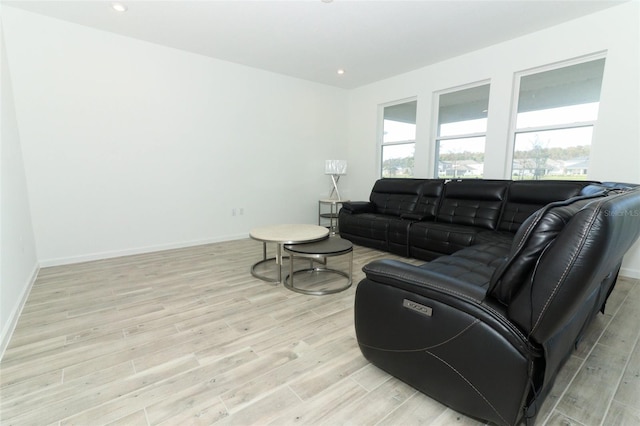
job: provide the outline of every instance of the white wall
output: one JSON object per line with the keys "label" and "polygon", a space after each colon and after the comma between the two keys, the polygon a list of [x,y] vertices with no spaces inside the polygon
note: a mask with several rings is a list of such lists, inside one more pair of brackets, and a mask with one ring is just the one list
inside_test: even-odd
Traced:
{"label": "white wall", "polygon": [[[640,183],[640,84],[640,3],[633,1],[542,31],[534,33],[360,88],[350,92],[349,113],[349,162],[350,174],[358,176],[358,180],[350,179],[348,189],[354,199],[367,199],[373,182],[380,176],[377,143],[379,104],[415,96],[418,98],[418,112],[416,154],[416,177],[433,177],[432,141],[433,92],[483,80],[491,80],[491,86],[485,167],[485,178],[508,178],[507,157],[510,148],[508,130],[512,104],[513,73],[602,51],[607,51],[598,122],[594,131],[589,179]],[[640,242],[626,255],[622,274],[640,278]]]}
{"label": "white wall", "polygon": [[5,6],[4,21],[11,70],[39,259],[43,266],[243,237],[255,226],[270,223],[317,222],[317,199],[328,195],[331,181],[324,174],[324,160],[346,157],[347,91],[299,80],[108,33],[11,8]]}
{"label": "white wall", "polygon": [[[599,51],[608,51],[601,99],[600,118],[594,135],[591,176],[595,179],[640,182],[640,130],[638,126],[639,2],[631,2],[579,19],[348,92],[200,56],[52,19],[5,6],[3,14],[8,60],[12,73],[15,104],[39,259],[43,266],[247,236],[250,227],[273,222],[315,222],[318,197],[328,193],[329,182],[322,169],[325,158],[348,158],[349,174],[341,180],[341,192],[351,199],[365,199],[378,175],[377,127],[378,104],[418,96],[417,175],[424,178],[432,175],[431,141],[434,91],[483,80],[491,80],[490,112],[485,170],[487,178],[505,177],[513,73]],[[625,265],[625,272],[640,275],[640,249],[636,246]],[[230,216],[233,208],[244,208],[243,216]]]}
{"label": "white wall", "polygon": [[1,359],[18,319],[22,307],[38,271],[38,266],[27,191],[19,134],[16,119],[10,74],[6,54],[2,26],[0,21],[0,113],[1,117],[0,128],[0,272],[0,357]]}

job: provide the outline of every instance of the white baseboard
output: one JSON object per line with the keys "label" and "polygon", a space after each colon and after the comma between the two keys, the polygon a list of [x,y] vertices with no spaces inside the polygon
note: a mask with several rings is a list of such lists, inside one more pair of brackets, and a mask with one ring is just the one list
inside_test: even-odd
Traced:
{"label": "white baseboard", "polygon": [[69,257],[40,260],[40,267],[47,267],[65,265],[112,258],[140,254],[148,253],[167,250],[183,248],[220,242],[248,238],[248,234],[244,234],[223,236],[216,238],[201,240],[180,242],[174,243],[128,249],[109,251]]}
{"label": "white baseboard", "polygon": [[28,282],[23,291],[18,302],[14,307],[7,322],[3,328],[0,337],[0,360],[2,360],[3,356],[17,325],[18,320],[25,305],[31,290],[34,284],[41,266],[36,263],[30,277]]}
{"label": "white baseboard", "polygon": [[621,268],[619,274],[624,277],[636,279],[640,279],[640,270],[635,268]]}

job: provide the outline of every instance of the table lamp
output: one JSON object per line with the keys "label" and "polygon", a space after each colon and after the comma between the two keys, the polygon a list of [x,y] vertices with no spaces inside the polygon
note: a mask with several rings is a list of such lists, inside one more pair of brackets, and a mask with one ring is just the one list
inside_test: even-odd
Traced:
{"label": "table lamp", "polygon": [[337,195],[337,200],[341,200],[338,188],[338,182],[341,175],[346,175],[347,167],[347,160],[325,160],[325,174],[330,175],[332,180],[333,186],[329,195],[329,199],[333,198],[334,193]]}

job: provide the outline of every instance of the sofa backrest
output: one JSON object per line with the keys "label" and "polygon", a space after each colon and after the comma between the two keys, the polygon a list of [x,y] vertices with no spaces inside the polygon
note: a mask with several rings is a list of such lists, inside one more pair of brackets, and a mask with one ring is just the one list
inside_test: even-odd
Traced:
{"label": "sofa backrest", "polygon": [[526,219],[539,209],[548,204],[556,201],[565,200],[580,195],[583,189],[592,183],[584,181],[557,181],[530,180],[526,181],[514,181],[509,186],[506,199],[497,230],[515,233]]}
{"label": "sofa backrest", "polygon": [[554,242],[557,237],[574,215],[595,198],[604,195],[591,195],[589,196],[577,197],[548,204],[535,212],[526,219],[516,233],[506,262],[496,269],[492,277],[488,290],[488,294],[506,306],[510,305],[514,295],[518,293],[532,273],[539,258],[549,245]]}
{"label": "sofa backrest", "polygon": [[412,213],[415,209],[420,196],[420,192],[425,181],[424,179],[383,178],[375,182],[370,197],[370,201],[375,207],[376,213],[399,216],[406,213]]}
{"label": "sofa backrest", "polygon": [[588,294],[599,287],[613,271],[617,271],[624,255],[640,235],[640,189],[622,192],[616,192],[604,197],[577,201],[576,205],[585,204],[582,208],[573,215],[563,229],[541,254],[533,271],[528,275],[519,291],[513,297],[508,309],[510,317],[532,336],[537,341],[541,342],[553,335],[555,329],[572,317],[577,310],[576,304],[583,303]]}
{"label": "sofa backrest", "polygon": [[444,193],[441,200],[436,219],[439,222],[474,226],[492,230],[496,229],[509,181],[501,180],[473,180],[454,180],[446,183]]}
{"label": "sofa backrest", "polygon": [[614,191],[606,196],[577,201],[572,205],[549,209],[547,215],[564,216],[566,209],[574,210],[582,205],[571,217],[554,239],[544,247],[530,272],[526,276],[518,290],[514,292],[507,308],[507,315],[533,343],[541,345],[546,353],[545,380],[549,380],[555,373],[572,347],[583,332],[585,327],[602,307],[615,282],[623,257],[640,235],[640,189],[622,192]]}
{"label": "sofa backrest", "polygon": [[445,184],[444,179],[430,179],[428,180],[424,180],[420,191],[420,195],[415,210],[415,214],[423,218],[421,220],[433,220],[436,216],[439,204]]}

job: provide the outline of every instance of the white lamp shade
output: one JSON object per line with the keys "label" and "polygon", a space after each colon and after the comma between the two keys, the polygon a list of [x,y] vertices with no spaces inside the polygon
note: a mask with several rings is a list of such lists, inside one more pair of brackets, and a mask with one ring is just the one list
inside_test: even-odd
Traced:
{"label": "white lamp shade", "polygon": [[332,175],[346,175],[347,169],[347,160],[325,160],[325,174]]}

